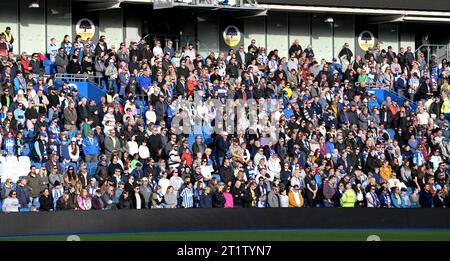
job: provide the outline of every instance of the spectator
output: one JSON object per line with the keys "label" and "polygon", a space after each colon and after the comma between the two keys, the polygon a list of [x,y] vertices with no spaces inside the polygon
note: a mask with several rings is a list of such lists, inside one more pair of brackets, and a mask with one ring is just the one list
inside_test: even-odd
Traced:
{"label": "spectator", "polygon": [[7,198],[5,198],[2,204],[2,211],[6,213],[13,212],[19,212],[20,205],[18,200],[16,191],[12,190],[9,193]]}
{"label": "spectator", "polygon": [[41,192],[41,196],[39,198],[39,211],[52,211],[54,210],[54,206],[53,199],[49,191],[49,189],[45,189]]}
{"label": "spectator", "polygon": [[140,187],[137,185],[135,185],[133,189],[133,192],[131,192],[130,198],[133,204],[133,208],[138,209],[144,209],[145,207],[145,199],[141,192],[140,191]]}
{"label": "spectator", "polygon": [[82,210],[90,210],[92,207],[91,197],[89,195],[87,189],[82,189],[80,194],[77,198],[78,208]]}
{"label": "spectator", "polygon": [[28,208],[31,206],[31,202],[30,198],[31,198],[29,190],[29,186],[27,184],[27,179],[20,179],[22,180],[18,180],[17,185],[18,183],[17,190],[17,198],[19,202],[20,206],[20,208]]}
{"label": "spectator", "polygon": [[302,194],[301,194],[299,189],[299,185],[294,185],[289,193],[289,207],[298,208],[299,208],[303,207],[304,201]]}

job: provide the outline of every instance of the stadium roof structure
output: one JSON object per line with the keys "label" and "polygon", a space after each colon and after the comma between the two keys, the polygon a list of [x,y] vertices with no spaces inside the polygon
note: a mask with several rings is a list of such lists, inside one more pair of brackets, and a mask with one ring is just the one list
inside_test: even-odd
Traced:
{"label": "stadium roof structure", "polygon": [[304,5],[309,6],[336,7],[359,8],[389,9],[398,10],[405,10],[428,11],[450,11],[450,4],[449,0],[435,0],[431,1],[415,0],[382,0],[372,1],[350,0],[259,0],[258,3],[260,4],[275,5],[295,5],[300,6]]}

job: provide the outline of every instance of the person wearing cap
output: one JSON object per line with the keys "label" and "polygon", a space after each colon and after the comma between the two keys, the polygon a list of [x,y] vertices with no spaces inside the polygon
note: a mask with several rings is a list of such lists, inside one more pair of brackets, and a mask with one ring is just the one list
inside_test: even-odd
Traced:
{"label": "person wearing cap", "polygon": [[95,177],[92,177],[89,181],[89,183],[86,188],[88,190],[88,194],[92,197],[94,197],[96,193],[96,190],[99,189],[97,181]]}
{"label": "person wearing cap", "polygon": [[153,188],[151,187],[149,183],[149,179],[147,177],[143,177],[141,180],[141,184],[139,190],[142,195],[143,195],[145,203],[145,208],[150,208],[151,206],[151,197],[153,192]]}
{"label": "person wearing cap", "polygon": [[88,137],[84,138],[82,144],[83,144],[82,148],[83,148],[84,157],[86,157],[84,159],[86,163],[92,163],[97,162],[97,158],[100,151],[99,144],[97,137],[94,136],[94,130],[90,130],[88,133]]}

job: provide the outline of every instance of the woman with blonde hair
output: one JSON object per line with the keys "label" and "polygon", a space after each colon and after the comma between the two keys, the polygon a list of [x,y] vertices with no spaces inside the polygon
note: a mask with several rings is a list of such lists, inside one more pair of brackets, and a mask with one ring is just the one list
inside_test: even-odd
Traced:
{"label": "woman with blonde hair", "polygon": [[8,178],[7,178],[5,182],[2,186],[1,191],[1,199],[4,200],[7,198],[11,190],[12,192],[13,188],[13,184],[12,179]]}
{"label": "woman with blonde hair", "polygon": [[26,97],[25,98],[24,90],[20,89],[21,90],[18,90],[17,94],[12,101],[17,102],[17,104],[21,103],[24,107],[24,109],[28,108],[28,101]]}
{"label": "woman with blonde hair", "polygon": [[86,189],[82,189],[80,194],[77,198],[78,207],[82,210],[90,210],[92,207],[91,199],[89,195],[87,190]]}

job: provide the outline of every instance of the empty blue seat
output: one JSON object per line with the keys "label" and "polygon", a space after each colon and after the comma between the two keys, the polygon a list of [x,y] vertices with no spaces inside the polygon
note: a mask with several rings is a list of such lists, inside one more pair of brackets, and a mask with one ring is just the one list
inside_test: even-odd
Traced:
{"label": "empty blue seat", "polygon": [[220,175],[218,174],[212,174],[211,176],[215,178],[216,178],[217,182],[220,182],[221,180]]}
{"label": "empty blue seat", "polygon": [[93,177],[95,174],[95,172],[97,168],[97,163],[87,163],[87,170],[90,176]]}

